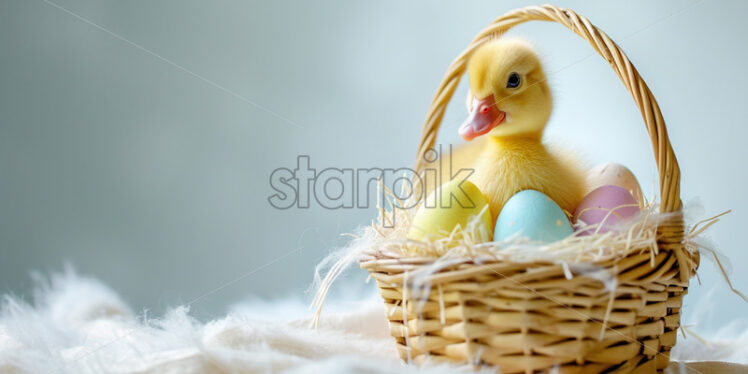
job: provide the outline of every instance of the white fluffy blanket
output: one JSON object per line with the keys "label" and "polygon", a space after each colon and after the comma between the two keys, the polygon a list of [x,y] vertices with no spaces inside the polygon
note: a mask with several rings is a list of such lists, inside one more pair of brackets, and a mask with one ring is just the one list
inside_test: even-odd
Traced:
{"label": "white fluffy blanket", "polygon": [[[281,317],[310,314],[303,303],[290,301],[267,303],[249,303],[236,307],[224,318],[202,323],[190,317],[188,308],[179,306],[157,320],[139,317],[111,290],[98,281],[70,274],[52,276],[50,281],[35,292],[33,306],[5,295],[0,315],[0,373],[253,373],[413,373],[417,372],[450,373],[456,370],[447,366],[417,367],[402,364],[397,360],[393,342],[389,334],[382,307],[377,299],[349,305],[346,312],[326,312],[317,330],[308,328],[310,318]],[[731,340],[713,341],[707,345],[694,338],[680,339],[672,357],[677,360],[720,361],[748,364],[748,333]],[[672,364],[673,373],[746,372],[748,366],[720,363],[692,362],[684,365]]]}

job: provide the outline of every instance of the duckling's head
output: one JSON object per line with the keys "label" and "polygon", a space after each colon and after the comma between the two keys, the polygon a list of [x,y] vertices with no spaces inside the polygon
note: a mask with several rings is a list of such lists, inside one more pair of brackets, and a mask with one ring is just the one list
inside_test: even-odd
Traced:
{"label": "duckling's head", "polygon": [[475,51],[469,60],[467,69],[471,92],[473,96],[469,116],[459,129],[460,135],[468,141],[485,133],[498,138],[518,136],[540,138],[551,113],[552,99],[540,61],[530,44],[523,40],[514,38],[502,38],[484,44]]}

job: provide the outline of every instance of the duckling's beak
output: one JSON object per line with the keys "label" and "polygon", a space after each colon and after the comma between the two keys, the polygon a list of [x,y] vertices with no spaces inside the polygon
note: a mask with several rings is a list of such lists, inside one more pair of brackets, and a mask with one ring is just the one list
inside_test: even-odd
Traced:
{"label": "duckling's beak", "polygon": [[458,132],[467,142],[476,137],[487,133],[505,121],[506,113],[498,109],[495,101],[493,95],[480,100],[473,98],[472,109],[468,117],[459,128]]}

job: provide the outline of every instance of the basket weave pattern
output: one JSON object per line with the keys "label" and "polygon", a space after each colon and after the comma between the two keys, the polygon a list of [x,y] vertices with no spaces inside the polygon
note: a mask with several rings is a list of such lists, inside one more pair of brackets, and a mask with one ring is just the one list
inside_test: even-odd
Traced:
{"label": "basket weave pattern", "polygon": [[659,173],[661,211],[673,213],[667,222],[657,227],[657,255],[633,247],[628,254],[587,264],[608,272],[615,281],[613,287],[592,276],[582,274],[569,277],[569,270],[559,264],[548,262],[517,263],[498,261],[476,263],[469,259],[456,262],[421,280],[430,287],[414,286],[408,277],[434,262],[433,258],[405,257],[375,250],[360,260],[360,264],[376,280],[385,303],[391,334],[396,340],[400,357],[409,362],[438,361],[442,360],[475,365],[496,365],[505,373],[547,371],[556,368],[563,372],[652,372],[663,369],[669,364],[669,350],[674,346],[680,321],[680,310],[690,277],[698,266],[698,254],[688,252],[684,247],[684,230],[679,193],[680,171],[657,103],[649,89],[627,57],[611,39],[586,19],[570,10],[547,5],[518,9],[500,17],[478,34],[465,51],[454,60],[439,87],[427,115],[416,160],[416,170],[422,170],[423,155],[434,145],[441,120],[464,72],[471,53],[482,44],[501,35],[513,26],[532,20],[549,21],[560,23],[587,41],[611,66],[630,93],[639,109],[650,137]]}

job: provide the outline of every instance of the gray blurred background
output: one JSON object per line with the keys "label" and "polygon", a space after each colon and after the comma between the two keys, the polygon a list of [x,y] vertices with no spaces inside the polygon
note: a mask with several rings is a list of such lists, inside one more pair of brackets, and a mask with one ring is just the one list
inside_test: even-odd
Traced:
{"label": "gray blurred background", "polygon": [[[339,236],[371,221],[374,209],[274,209],[268,204],[270,172],[277,167],[294,168],[297,154],[309,155],[314,168],[400,167],[411,165],[426,109],[447,66],[481,28],[506,11],[527,4],[523,1],[433,2],[321,2],[0,0],[0,291],[30,297],[31,271],[59,271],[66,262],[114,287],[136,310],[148,309],[157,314],[170,306],[196,300],[191,308],[204,319],[224,312],[229,304],[247,298],[303,297],[317,262],[348,239]],[[747,292],[745,226],[748,219],[745,116],[748,1],[558,1],[591,19],[622,46],[648,83],[661,105],[682,170],[683,202],[700,202],[705,209],[693,211],[696,219],[731,209],[735,211],[709,232],[715,246],[732,260],[734,285]],[[560,25],[532,22],[513,31],[536,42],[543,55],[557,103],[547,137],[584,152],[591,164],[615,160],[632,168],[650,199],[657,176],[648,137],[636,106],[611,69],[586,43]],[[712,330],[748,313],[748,306],[731,293],[711,262],[704,260],[686,302],[686,323],[698,322],[697,331]],[[456,130],[465,113],[462,86],[443,123],[443,141],[457,141]],[[338,287],[363,284],[364,273],[354,268],[352,282]]]}

